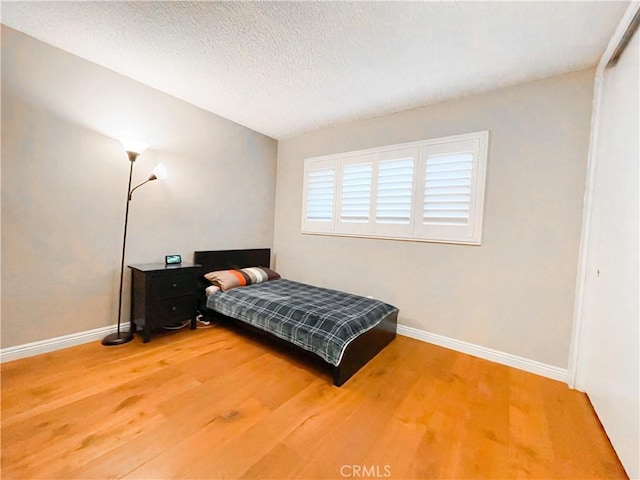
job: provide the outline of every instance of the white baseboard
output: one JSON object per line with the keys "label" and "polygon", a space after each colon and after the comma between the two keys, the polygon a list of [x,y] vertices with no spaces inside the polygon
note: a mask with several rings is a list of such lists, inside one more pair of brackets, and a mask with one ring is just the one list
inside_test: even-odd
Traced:
{"label": "white baseboard", "polygon": [[[107,335],[117,332],[117,325],[113,325],[62,336],[40,341],[33,342],[26,344],[0,349],[0,363],[11,361],[57,350],[98,340],[100,340]],[[127,331],[131,327],[128,322],[121,325],[121,330]]]}
{"label": "white baseboard", "polygon": [[567,383],[568,379],[568,370],[564,369],[514,355],[462,341],[436,334],[427,332],[409,326],[398,325],[397,330],[398,334],[467,354],[549,378]]}
{"label": "white baseboard", "polygon": [[[521,357],[484,347],[406,326],[398,325],[398,334],[450,349],[546,377],[564,382],[568,382],[568,371],[564,369]],[[0,363],[28,357],[94,341],[101,340],[104,336],[116,332],[117,326],[115,325],[95,329],[16,346],[0,349]],[[131,326],[127,322],[120,327],[124,330],[128,330]]]}

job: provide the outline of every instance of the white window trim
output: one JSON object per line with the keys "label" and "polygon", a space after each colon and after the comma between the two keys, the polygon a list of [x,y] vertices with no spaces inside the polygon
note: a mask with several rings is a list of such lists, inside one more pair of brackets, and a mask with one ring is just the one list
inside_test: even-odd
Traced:
{"label": "white window trim", "polygon": [[[356,237],[459,244],[480,245],[482,237],[489,131],[482,131],[465,134],[438,138],[310,158],[305,159],[304,170],[301,233],[306,234]],[[474,145],[469,149],[473,154],[473,165],[471,183],[471,195],[468,225],[449,227],[442,225],[424,225],[422,221],[424,205],[424,196],[427,154],[442,145],[446,155],[448,145]],[[412,204],[410,225],[406,228],[397,228],[375,223],[378,166],[381,161],[399,151],[405,151],[415,149],[416,154],[413,172]],[[344,165],[358,163],[371,160],[373,167],[369,218],[370,224],[341,222],[342,179]],[[306,218],[308,187],[307,183],[309,172],[318,168],[333,168],[335,173],[334,179],[333,214],[331,222],[313,222]]]}

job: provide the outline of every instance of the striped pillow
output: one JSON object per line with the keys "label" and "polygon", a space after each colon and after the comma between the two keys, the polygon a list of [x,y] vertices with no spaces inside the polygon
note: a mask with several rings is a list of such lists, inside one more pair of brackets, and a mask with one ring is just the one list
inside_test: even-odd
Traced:
{"label": "striped pillow", "polygon": [[279,274],[268,268],[264,267],[251,267],[238,270],[223,270],[211,272],[204,275],[207,280],[220,287],[222,291],[227,291],[233,288],[260,283],[281,278]]}
{"label": "striped pillow", "polygon": [[249,268],[244,268],[240,270],[243,275],[248,278],[247,284],[255,284],[264,282],[270,280],[279,279],[280,275],[273,271],[265,267],[251,267]]}

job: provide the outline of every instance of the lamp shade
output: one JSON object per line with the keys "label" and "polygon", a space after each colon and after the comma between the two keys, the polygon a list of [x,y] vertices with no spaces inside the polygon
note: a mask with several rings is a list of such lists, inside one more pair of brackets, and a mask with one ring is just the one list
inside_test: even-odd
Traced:
{"label": "lamp shade", "polygon": [[125,151],[133,153],[138,154],[142,153],[149,145],[142,141],[135,138],[131,137],[122,136],[117,138],[121,143]]}
{"label": "lamp shade", "polygon": [[154,169],[152,171],[152,176],[156,178],[154,179],[162,180],[166,178],[167,176],[167,170],[164,164],[160,163],[160,164],[156,165]]}

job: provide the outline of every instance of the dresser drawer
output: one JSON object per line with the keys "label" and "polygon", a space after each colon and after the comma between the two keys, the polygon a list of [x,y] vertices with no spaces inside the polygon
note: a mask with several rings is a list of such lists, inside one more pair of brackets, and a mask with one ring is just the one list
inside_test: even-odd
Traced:
{"label": "dresser drawer", "polygon": [[195,285],[195,277],[190,273],[174,273],[170,275],[163,275],[152,278],[150,282],[151,293],[153,297],[160,299],[179,296],[191,293],[194,291]]}
{"label": "dresser drawer", "polygon": [[197,298],[192,294],[183,296],[161,299],[153,304],[150,309],[149,318],[153,325],[162,326],[168,323],[173,323],[177,321],[182,321],[192,317],[197,307]]}

